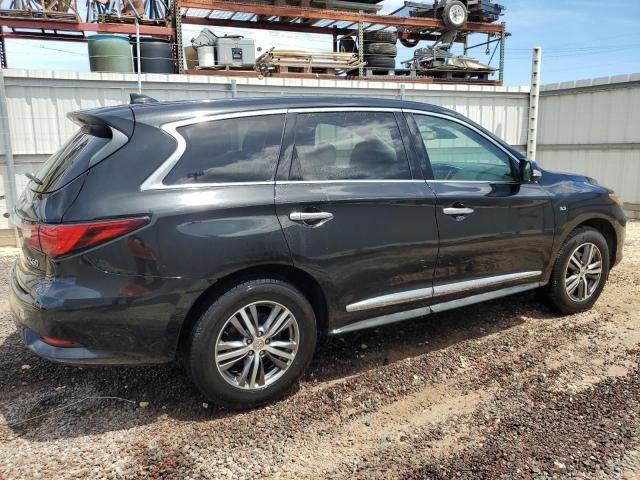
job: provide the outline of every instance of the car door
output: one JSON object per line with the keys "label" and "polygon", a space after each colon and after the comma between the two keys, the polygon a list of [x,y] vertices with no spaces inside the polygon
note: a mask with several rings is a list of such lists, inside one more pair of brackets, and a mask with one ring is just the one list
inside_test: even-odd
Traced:
{"label": "car door", "polygon": [[326,295],[334,329],[355,320],[408,309],[413,305],[429,302],[438,244],[434,196],[419,172],[414,179],[412,168],[413,151],[405,147],[401,132],[407,129],[400,111],[366,109],[323,108],[289,112],[276,184],[276,209],[295,265],[308,273],[320,283]]}
{"label": "car door", "polygon": [[553,216],[547,192],[539,184],[519,182],[519,162],[505,147],[469,122],[442,114],[416,111],[408,114],[408,122],[417,139],[419,151],[425,154],[424,169],[427,173],[427,181],[437,198],[436,216],[439,230],[440,246],[434,278],[434,303],[479,293],[485,290],[496,290],[521,285],[523,289],[534,286],[541,281],[542,272],[549,261],[553,238]]}

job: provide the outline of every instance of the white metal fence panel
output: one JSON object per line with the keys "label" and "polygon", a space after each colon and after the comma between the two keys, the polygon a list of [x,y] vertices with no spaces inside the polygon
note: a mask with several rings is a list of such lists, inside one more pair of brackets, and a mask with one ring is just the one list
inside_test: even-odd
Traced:
{"label": "white metal fence panel", "polygon": [[[453,109],[468,116],[516,147],[523,149],[526,142],[526,115],[528,103],[528,87],[495,87],[485,86],[402,84],[389,82],[269,78],[259,79],[176,75],[142,74],[144,93],[160,100],[184,100],[276,96],[288,95],[331,96],[361,96],[404,99],[432,103]],[[0,119],[0,129],[9,128],[16,173],[15,183],[19,194],[27,183],[24,173],[37,171],[40,166],[77,128],[65,115],[70,111],[129,103],[129,93],[137,91],[137,76],[132,74],[11,70],[3,72],[5,87],[8,119]],[[7,193],[6,163],[0,145],[1,172],[4,188],[0,195]],[[5,202],[0,199],[0,212],[8,211]],[[9,226],[4,218],[0,218],[0,229]]]}
{"label": "white metal fence panel", "polygon": [[[582,173],[593,177],[617,191],[625,202],[640,205],[640,74],[542,86],[539,110],[538,160],[544,168]],[[208,99],[292,95],[326,96],[362,96],[403,99],[431,103],[450,108],[468,116],[516,147],[525,150],[527,134],[528,87],[490,87],[486,86],[403,84],[387,82],[267,78],[261,79],[143,74],[143,92],[160,100]],[[129,93],[136,91],[136,75],[126,74],[3,70],[8,118],[0,118],[0,133],[8,128],[16,166],[16,185],[19,193],[26,184],[25,172],[32,172],[72,134],[76,127],[65,117],[69,111],[127,103]],[[3,154],[4,146],[0,140],[1,173],[3,189],[0,195],[7,193],[6,163]],[[0,200],[0,211],[5,212],[7,207]],[[8,224],[0,218],[0,229]]]}
{"label": "white metal fence panel", "polygon": [[597,179],[600,183],[614,189],[628,204],[640,204],[640,74],[618,76],[543,86],[540,102],[540,116],[537,159],[544,168],[581,173]]}
{"label": "white metal fence panel", "polygon": [[[136,91],[136,76],[129,74],[16,71],[9,70],[4,73],[14,155],[18,157],[25,155],[51,155],[74,130],[74,125],[64,117],[69,111],[127,103],[129,93]],[[263,79],[237,78],[235,88],[237,97],[297,95],[324,96],[363,96],[404,99],[432,103],[454,109],[468,116],[516,146],[524,145],[523,129],[528,99],[528,89],[523,87],[496,87],[478,86],[406,84],[400,89],[398,83],[359,81],[267,78]],[[228,77],[165,75],[143,75],[143,92],[160,100],[177,100],[231,98],[234,89]]]}

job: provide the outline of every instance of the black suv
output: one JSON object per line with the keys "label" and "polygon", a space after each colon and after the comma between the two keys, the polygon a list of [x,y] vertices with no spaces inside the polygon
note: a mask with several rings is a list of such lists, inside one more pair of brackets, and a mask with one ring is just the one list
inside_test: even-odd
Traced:
{"label": "black suv", "polygon": [[49,359],[65,363],[102,364],[160,363],[179,359],[207,399],[241,408],[271,400],[286,391],[309,366],[318,337],[382,325],[542,287],[558,310],[569,313],[589,309],[601,293],[610,268],[620,261],[626,222],[617,196],[588,177],[544,171],[492,134],[456,112],[432,105],[393,100],[348,98],[273,98],[159,103],[141,95],[129,105],[72,113],[68,116],[82,127],[29,182],[16,207],[23,247],[12,274],[12,308],[27,348]]}

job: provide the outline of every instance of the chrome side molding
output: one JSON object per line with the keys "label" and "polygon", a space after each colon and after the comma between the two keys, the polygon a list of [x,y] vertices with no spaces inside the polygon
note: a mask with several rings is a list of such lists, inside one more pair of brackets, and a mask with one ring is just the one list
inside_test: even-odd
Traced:
{"label": "chrome side molding", "polygon": [[535,278],[542,275],[542,271],[527,271],[488,277],[466,281],[407,291],[384,295],[367,299],[350,304],[345,307],[347,312],[354,312],[384,307],[428,299],[434,297],[475,290],[505,283],[531,278]]}
{"label": "chrome side molding", "polygon": [[520,280],[538,277],[542,275],[542,271],[527,271],[488,277],[466,281],[436,286],[433,287],[433,296],[436,297],[451,294],[475,290]]}
{"label": "chrome side molding", "polygon": [[509,287],[464,298],[420,308],[375,317],[367,319],[332,330],[328,333],[335,335],[364,329],[377,327],[410,319],[422,317],[432,313],[436,313],[460,307],[466,306],[491,300],[534,289],[543,286],[543,282],[531,282],[525,284]]}
{"label": "chrome side molding", "polygon": [[375,317],[361,321],[336,329],[330,331],[329,334],[339,334],[364,329],[382,326],[388,324],[428,315],[432,311],[428,306],[415,309],[409,310],[392,314]]}
{"label": "chrome side molding", "polygon": [[375,297],[347,305],[345,310],[348,312],[354,312],[377,308],[378,308],[427,299],[432,297],[433,293],[433,288],[431,287],[419,289],[401,292]]}

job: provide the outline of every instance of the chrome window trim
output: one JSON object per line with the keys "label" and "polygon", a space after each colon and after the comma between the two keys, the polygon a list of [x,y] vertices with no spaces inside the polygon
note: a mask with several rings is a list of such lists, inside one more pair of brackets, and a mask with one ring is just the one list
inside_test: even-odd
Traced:
{"label": "chrome window trim", "polygon": [[538,277],[542,276],[542,271],[528,271],[487,277],[418,289],[400,292],[374,297],[346,305],[346,311],[351,313],[366,310],[381,308],[389,306],[417,301],[450,294],[466,292],[520,280]]}
{"label": "chrome window trim", "polygon": [[[512,160],[518,162],[516,158],[504,147],[475,127],[459,119],[444,114],[422,110],[390,107],[309,107],[305,108],[276,109],[247,111],[198,116],[183,120],[162,124],[160,129],[172,137],[176,142],[176,148],[166,160],[153,172],[145,180],[140,187],[140,191],[155,190],[186,189],[237,186],[271,185],[276,184],[304,183],[391,183],[434,182],[438,183],[451,182],[450,180],[424,180],[420,179],[390,180],[378,179],[368,180],[277,181],[235,182],[217,182],[207,183],[164,185],[163,180],[180,159],[186,149],[186,140],[177,132],[178,128],[198,123],[237,118],[294,113],[319,113],[342,112],[376,112],[407,113],[437,117],[456,122],[476,132],[499,148]],[[519,182],[512,181],[459,180],[455,183],[516,184]]]}
{"label": "chrome window trim", "polygon": [[187,184],[165,185],[163,180],[180,159],[186,149],[186,141],[183,136],[176,132],[178,128],[198,123],[237,118],[241,118],[270,115],[282,115],[287,113],[287,109],[273,109],[269,110],[261,110],[237,112],[198,116],[183,120],[162,124],[160,129],[172,137],[177,143],[176,148],[166,160],[153,172],[147,177],[140,187],[140,191],[191,188],[221,187],[228,186],[257,185],[274,184],[274,181],[258,182],[232,182],[210,183]]}
{"label": "chrome window trim", "polygon": [[276,183],[273,181],[257,181],[253,182],[234,182],[200,183],[188,184],[162,185],[161,187],[149,188],[151,190],[164,190],[181,189],[185,190],[194,189],[198,189],[206,187],[214,187],[218,188],[231,187],[254,186],[268,185],[272,186]]}
{"label": "chrome window trim", "polygon": [[275,185],[304,184],[330,184],[361,183],[417,183],[424,184],[426,180],[420,179],[406,179],[402,180],[386,179],[338,179],[336,180],[277,180]]}
{"label": "chrome window trim", "polygon": [[370,318],[331,330],[329,334],[339,334],[368,328],[377,327],[410,319],[425,316],[431,313],[436,313],[452,309],[483,302],[534,289],[543,286],[543,282],[530,282],[493,291],[487,292],[433,305]]}
{"label": "chrome window trim", "polygon": [[429,179],[431,180],[424,180],[429,183],[466,183],[489,184],[510,184],[517,185],[520,184],[516,181],[505,181],[477,180],[439,180]]}
{"label": "chrome window trim", "polygon": [[[455,122],[470,129],[484,138],[504,152],[508,157],[512,161],[519,163],[519,160],[508,150],[502,145],[494,139],[487,135],[476,127],[460,119],[444,114],[439,113],[414,109],[402,109],[402,113],[406,113],[436,117]],[[515,179],[508,181],[473,180],[427,180],[427,182],[433,182],[442,183],[447,182],[474,183],[497,184],[519,184]]]}
{"label": "chrome window trim", "polygon": [[402,109],[398,107],[357,107],[359,106],[349,107],[342,106],[340,107],[308,107],[292,108],[288,109],[288,113],[320,113],[343,112],[379,112],[402,113]]}

